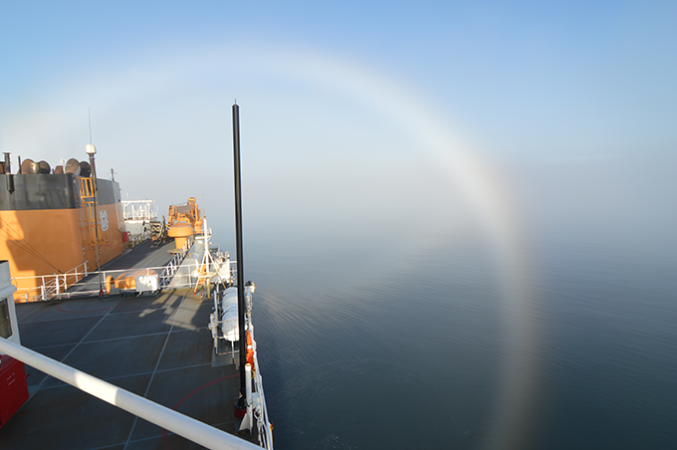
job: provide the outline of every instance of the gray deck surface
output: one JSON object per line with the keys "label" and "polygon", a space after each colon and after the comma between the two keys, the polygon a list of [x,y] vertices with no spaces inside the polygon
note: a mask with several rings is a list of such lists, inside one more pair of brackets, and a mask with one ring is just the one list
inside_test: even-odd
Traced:
{"label": "gray deck surface", "polygon": [[[233,417],[233,406],[237,399],[239,382],[236,370],[229,358],[215,356],[210,332],[207,328],[212,302],[193,295],[192,290],[167,290],[154,297],[123,298],[119,297],[77,299],[17,305],[22,345],[209,424],[234,434],[239,424]],[[202,448],[197,445],[65,384],[26,365],[31,398],[0,431],[0,446],[2,450],[62,449],[77,450],[109,449],[113,450],[180,449]]]}
{"label": "gray deck surface", "polygon": [[[174,255],[168,251],[175,248],[174,242],[167,243],[159,247],[154,246],[150,240],[146,240],[133,249],[127,249],[119,256],[102,266],[102,271],[118,271],[109,273],[116,276],[123,270],[137,268],[153,268],[164,267]],[[99,275],[90,275],[68,290],[72,293],[98,291],[99,289]],[[106,278],[102,275],[101,282]]]}

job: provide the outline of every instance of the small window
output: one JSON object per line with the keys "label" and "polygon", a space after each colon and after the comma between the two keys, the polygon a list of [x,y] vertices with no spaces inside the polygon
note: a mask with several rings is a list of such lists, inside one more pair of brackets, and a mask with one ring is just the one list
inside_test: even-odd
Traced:
{"label": "small window", "polygon": [[5,297],[4,299],[0,300],[0,337],[4,338],[8,338],[12,335],[11,320],[10,322],[8,301]]}

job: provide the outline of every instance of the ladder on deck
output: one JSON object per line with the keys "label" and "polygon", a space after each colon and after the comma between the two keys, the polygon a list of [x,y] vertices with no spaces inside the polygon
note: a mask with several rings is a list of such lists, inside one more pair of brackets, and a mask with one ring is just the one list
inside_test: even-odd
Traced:
{"label": "ladder on deck", "polygon": [[[93,247],[97,246],[96,219],[96,209],[98,205],[96,195],[94,188],[94,180],[89,177],[77,177],[80,197],[85,212],[84,221],[84,229],[86,230],[89,237],[89,245]],[[99,245],[104,242],[100,239],[99,239]]]}

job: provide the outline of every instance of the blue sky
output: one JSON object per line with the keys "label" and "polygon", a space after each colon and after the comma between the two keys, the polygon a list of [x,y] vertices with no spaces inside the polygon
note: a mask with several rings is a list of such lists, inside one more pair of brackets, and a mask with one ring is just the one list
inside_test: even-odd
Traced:
{"label": "blue sky", "polygon": [[645,146],[666,147],[675,143],[670,124],[675,123],[677,93],[673,81],[677,72],[674,43],[677,39],[674,25],[677,13],[674,2],[394,2],[191,2],[64,2],[27,2],[4,2],[0,9],[2,67],[2,114],[42,104],[52,91],[117,72],[145,68],[164,59],[173,70],[182,64],[183,55],[210,49],[214,51],[239,48],[284,49],[315,52],[374,70],[393,78],[451,116],[462,128],[494,152],[550,151],[573,152],[572,146],[609,151],[622,145],[630,150]]}
{"label": "blue sky", "polygon": [[[202,195],[208,205],[221,189],[230,192],[230,106],[236,97],[241,107],[245,173],[252,207],[289,209],[289,197],[296,196],[325,215],[343,207],[375,219],[392,220],[402,202],[421,206],[417,212],[430,211],[441,185],[472,171],[466,156],[486,162],[561,162],[614,157],[673,153],[676,145],[677,101],[677,3],[665,1],[475,2],[80,2],[24,2],[2,2],[0,17],[0,150],[57,164],[59,158],[84,157],[84,146],[88,141],[87,108],[91,108],[93,136],[100,175],[114,168],[126,196],[158,198],[163,212],[167,203]],[[204,186],[187,195],[184,182],[166,186],[166,174],[179,171]],[[381,205],[378,215],[368,204],[345,200],[364,194]],[[480,181],[466,191],[482,197]],[[402,180],[411,180],[423,190],[415,192]],[[382,187],[383,192],[366,185],[370,178]],[[429,222],[447,220],[433,214]]]}
{"label": "blue sky", "polygon": [[677,32],[673,26],[677,13],[674,2],[376,2],[191,2],[67,2],[27,2],[3,2],[0,10],[2,65],[2,112],[39,105],[51,91],[103,75],[143,67],[164,58],[179,66],[182,55],[206,49],[249,48],[308,50],[372,69],[394,78],[454,117],[458,124],[496,152],[544,151],[543,146],[569,152],[575,149],[561,148],[575,143],[588,147],[672,145],[675,139],[670,124],[675,123],[677,91],[672,81],[677,73],[674,44]]}

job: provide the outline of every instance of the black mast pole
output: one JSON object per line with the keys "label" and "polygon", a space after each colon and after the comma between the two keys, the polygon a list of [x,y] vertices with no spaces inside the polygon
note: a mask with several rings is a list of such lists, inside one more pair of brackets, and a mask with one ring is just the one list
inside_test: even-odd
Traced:
{"label": "black mast pole", "polygon": [[244,268],[242,242],[242,224],[241,201],[240,157],[239,118],[239,106],[235,103],[232,108],[233,118],[234,169],[235,199],[236,239],[237,279],[238,307],[239,345],[239,355],[240,375],[241,393],[246,389],[245,369],[246,359],[245,305],[244,286]]}

